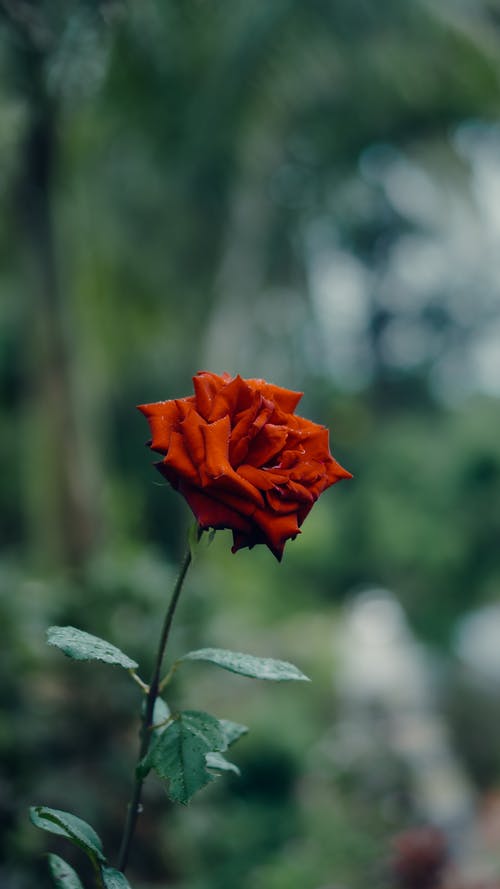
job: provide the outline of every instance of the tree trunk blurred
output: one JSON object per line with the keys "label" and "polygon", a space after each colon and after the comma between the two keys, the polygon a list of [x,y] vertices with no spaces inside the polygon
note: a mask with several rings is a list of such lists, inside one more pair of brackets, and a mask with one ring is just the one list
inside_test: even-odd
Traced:
{"label": "tree trunk blurred", "polygon": [[18,58],[23,67],[22,78],[28,92],[26,127],[20,153],[19,182],[16,197],[20,253],[26,280],[25,364],[27,389],[24,428],[26,504],[35,551],[47,566],[61,565],[75,571],[81,569],[95,540],[98,523],[92,498],[86,482],[88,454],[83,447],[72,374],[73,366],[69,304],[62,291],[53,205],[54,183],[57,158],[57,105],[48,94],[45,85],[43,52],[26,42]]}

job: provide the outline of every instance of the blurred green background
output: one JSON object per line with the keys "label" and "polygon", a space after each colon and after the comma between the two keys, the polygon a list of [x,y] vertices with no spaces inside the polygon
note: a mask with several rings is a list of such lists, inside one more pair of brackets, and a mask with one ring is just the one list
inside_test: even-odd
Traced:
{"label": "blurred green background", "polygon": [[0,0],[0,289],[1,486],[0,883],[3,889],[49,887],[44,851],[57,851],[86,873],[77,852],[29,825],[26,812],[32,802],[69,810],[92,822],[115,858],[137,750],[139,691],[119,669],[73,664],[44,643],[46,626],[70,623],[114,641],[150,672],[160,617],[190,521],[187,507],[151,467],[147,427],[135,404],[191,394],[191,377],[199,368],[263,378],[305,392],[300,413],[330,427],[333,453],[356,477],[324,494],[279,566],[264,547],[231,555],[226,531],[196,560],[177,617],[170,655],[207,644],[293,660],[314,679],[310,687],[260,684],[196,664],[186,667],[172,688],[172,705],[201,708],[252,727],[233,754],[243,776],[218,779],[185,810],[169,804],[160,785],[150,778],[128,877],[135,889],[381,889],[398,884],[391,861],[395,835],[427,823],[445,832],[452,866],[467,880],[500,879],[500,421],[500,4],[495,0],[307,0],[232,0]]}

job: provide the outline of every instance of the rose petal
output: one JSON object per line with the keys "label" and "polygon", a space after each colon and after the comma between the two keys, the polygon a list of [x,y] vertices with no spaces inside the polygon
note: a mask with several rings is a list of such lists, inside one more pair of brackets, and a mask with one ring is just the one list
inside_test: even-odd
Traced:
{"label": "rose petal", "polygon": [[227,492],[251,501],[257,505],[263,506],[262,495],[255,487],[235,472],[228,461],[228,452],[230,428],[230,421],[228,416],[224,416],[219,420],[201,427],[201,431],[205,442],[205,459],[200,469],[203,487],[209,487],[220,500],[223,492]]}
{"label": "rose petal", "polygon": [[232,468],[229,463],[228,454],[230,431],[230,417],[226,415],[216,421],[202,426],[201,431],[203,436],[205,448],[205,459],[202,467],[200,467],[208,478],[217,478],[227,472],[231,472]]}
{"label": "rose petal", "polygon": [[179,485],[182,480],[176,470],[169,467],[162,460],[153,464],[155,467],[161,474],[170,484],[175,490],[179,490]]}
{"label": "rose petal", "polygon": [[257,531],[257,529],[253,529],[248,533],[243,533],[239,531],[233,530],[233,544],[231,551],[234,553],[243,548],[247,547],[251,550],[257,543],[266,543],[265,539],[262,534]]}
{"label": "rose petal", "polygon": [[245,459],[251,439],[258,431],[253,425],[257,417],[261,403],[260,398],[256,397],[252,405],[247,409],[237,414],[235,418],[236,422],[233,426],[230,438],[229,449],[229,458],[232,466],[235,468]]}
{"label": "rose petal", "polygon": [[276,489],[266,493],[266,500],[270,511],[279,515],[286,515],[297,512],[301,505],[298,501],[291,497],[283,496],[280,489]]}
{"label": "rose petal", "polygon": [[281,504],[292,503],[296,509],[304,503],[312,503],[317,499],[317,495],[311,490],[300,484],[288,480],[287,484],[274,489],[273,491],[268,492],[267,497],[268,502],[272,509],[283,511]]}
{"label": "rose petal", "polygon": [[257,467],[261,467],[265,464],[270,462],[283,448],[287,441],[288,431],[286,427],[282,426],[277,426],[270,423],[267,423],[250,445],[246,458],[246,462]]}
{"label": "rose petal", "polygon": [[319,460],[323,460],[328,459],[330,455],[329,444],[329,431],[324,427],[311,428],[307,426],[302,426],[300,430],[300,442],[306,451],[309,458],[315,458]]}
{"label": "rose petal", "polygon": [[204,420],[193,407],[179,426],[179,431],[184,437],[185,444],[193,465],[197,467],[203,467],[205,460],[205,441],[202,432],[202,428],[204,425]]}
{"label": "rose petal", "polygon": [[261,492],[251,483],[236,473],[231,471],[220,476],[216,479],[209,480],[208,484],[204,485],[204,489],[220,499],[227,500],[230,495],[244,502],[250,503],[254,506],[264,506],[264,501]]}
{"label": "rose petal", "polygon": [[289,539],[294,539],[300,532],[296,514],[292,513],[285,515],[278,515],[261,510],[256,510],[254,516],[254,520],[262,532],[270,549],[279,561],[281,560],[285,543]]}
{"label": "rose petal", "polygon": [[185,444],[183,436],[179,432],[173,431],[171,435],[168,453],[164,459],[163,463],[171,470],[175,472],[183,478],[196,483],[200,482],[198,472],[192,461]]}
{"label": "rose petal", "polygon": [[288,480],[287,475],[268,469],[263,469],[245,464],[238,466],[237,474],[245,479],[255,486],[258,490],[265,491],[271,490],[278,485],[285,484]]}
{"label": "rose petal", "polygon": [[138,408],[145,416],[148,421],[150,427],[152,438],[150,445],[152,449],[162,453],[167,453],[170,442],[170,438],[172,430],[179,419],[179,410],[175,400],[139,405]]}
{"label": "rose petal", "polygon": [[233,417],[239,411],[244,410],[251,406],[253,399],[253,393],[244,380],[238,375],[224,386],[220,388],[216,395],[208,418],[211,422],[219,419],[225,416]]}
{"label": "rose petal", "polygon": [[331,464],[329,464],[328,471],[329,484],[333,484],[343,479],[349,479],[353,478],[353,474],[347,470],[337,461],[333,458],[331,458]]}
{"label": "rose petal", "polygon": [[183,483],[179,488],[193,512],[200,526],[204,529],[210,528],[221,529],[225,528],[232,529],[237,529],[241,531],[250,532],[253,524],[237,511],[207,495],[198,489]]}
{"label": "rose petal", "polygon": [[229,454],[231,465],[237,468],[244,460],[248,462],[247,458],[248,450],[252,441],[265,426],[272,414],[274,409],[272,403],[266,400],[260,395],[256,395],[253,403],[250,408],[238,414],[238,421],[231,434]]}
{"label": "rose petal", "polygon": [[318,461],[313,461],[305,460],[303,461],[298,461],[289,472],[289,476],[291,480],[301,482],[305,484],[313,485],[319,480],[323,479],[325,476],[325,469],[324,465]]}
{"label": "rose petal", "polygon": [[226,385],[226,380],[222,377],[209,372],[200,372],[193,377],[193,384],[195,392],[196,406],[199,413],[205,420],[208,420],[216,394],[222,386]]}
{"label": "rose petal", "polygon": [[300,465],[300,461],[304,459],[305,451],[303,448],[291,450],[287,449],[280,454],[279,459],[275,467],[280,470],[289,470],[298,465]]}
{"label": "rose petal", "polygon": [[257,506],[264,507],[264,502],[263,497],[259,493],[259,499],[242,496],[241,490],[233,494],[228,488],[222,487],[219,482],[216,487],[204,488],[204,494],[226,504],[232,509],[244,516],[251,517],[255,512]]}
{"label": "rose petal", "polygon": [[301,392],[297,392],[283,388],[259,379],[246,380],[249,385],[260,392],[268,399],[274,402],[279,408],[287,413],[292,414],[304,394]]}

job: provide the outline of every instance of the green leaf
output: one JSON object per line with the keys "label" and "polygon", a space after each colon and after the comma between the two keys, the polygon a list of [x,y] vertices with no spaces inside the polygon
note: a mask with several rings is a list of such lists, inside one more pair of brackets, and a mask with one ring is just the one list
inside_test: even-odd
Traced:
{"label": "green leaf", "polygon": [[131,889],[130,885],[123,873],[113,868],[107,867],[102,867],[101,872],[104,884],[107,889]]}
{"label": "green leaf", "polygon": [[126,669],[135,669],[139,665],[116,647],[108,642],[102,639],[70,626],[63,627],[54,626],[47,629],[47,643],[61,649],[67,656],[77,660],[96,660],[111,664],[122,666]]}
{"label": "green leaf", "polygon": [[62,835],[84,850],[89,857],[100,862],[105,862],[101,840],[90,825],[78,817],[67,812],[42,806],[38,806],[30,808],[30,819],[35,826],[54,834]]}
{"label": "green leaf", "polygon": [[249,730],[247,726],[229,720],[221,719],[219,722],[224,738],[226,745],[225,750],[237,741],[239,738],[248,733]]}
{"label": "green leaf", "polygon": [[293,680],[310,681],[298,668],[288,662],[267,658],[262,658],[222,649],[210,648],[206,648],[189,652],[179,660],[201,660],[215,664],[229,671],[252,678],[279,681]]}
{"label": "green leaf", "polygon": [[227,760],[221,753],[216,752],[206,753],[206,767],[215,771],[231,771],[240,776],[240,769],[233,763]]}
{"label": "green leaf", "polygon": [[57,855],[51,853],[48,857],[50,873],[53,878],[56,889],[83,889],[82,884],[77,874],[70,865]]}
{"label": "green leaf", "polygon": [[218,720],[210,714],[198,711],[184,711],[177,715],[174,720],[155,740],[147,756],[141,765],[143,769],[154,768],[160,777],[168,780],[168,797],[173,800],[186,805],[193,795],[213,779],[206,766],[206,753],[225,750],[226,746],[224,735]]}

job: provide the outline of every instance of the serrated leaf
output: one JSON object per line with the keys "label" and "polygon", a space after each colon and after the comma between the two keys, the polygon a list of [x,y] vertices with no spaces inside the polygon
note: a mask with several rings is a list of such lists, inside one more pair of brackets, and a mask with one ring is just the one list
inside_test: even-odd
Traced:
{"label": "serrated leaf", "polygon": [[206,764],[209,769],[216,771],[231,771],[240,776],[240,769],[233,763],[227,760],[221,753],[215,752],[206,754]]}
{"label": "serrated leaf", "polygon": [[113,868],[103,867],[101,869],[102,878],[106,889],[131,889],[130,885],[123,873]]}
{"label": "serrated leaf", "polygon": [[225,750],[237,741],[239,738],[248,733],[249,730],[247,726],[225,719],[221,719],[219,722],[226,744]]}
{"label": "serrated leaf", "polygon": [[41,806],[30,807],[30,819],[35,826],[51,833],[64,836],[82,849],[93,859],[102,862],[106,861],[103,851],[101,840],[91,826],[76,816],[64,811]]}
{"label": "serrated leaf", "polygon": [[56,889],[83,889],[82,884],[77,874],[70,865],[56,854],[51,853],[48,857],[50,873],[53,879]]}
{"label": "serrated leaf", "polygon": [[275,659],[258,657],[238,652],[215,648],[206,648],[189,652],[179,660],[200,660],[212,663],[224,669],[247,677],[277,681],[309,681],[308,677],[303,674],[299,669],[290,663]]}
{"label": "serrated leaf", "polygon": [[69,657],[76,660],[95,660],[121,666],[126,669],[136,669],[139,665],[116,647],[107,641],[71,626],[62,627],[54,626],[47,630],[47,640],[49,644],[58,648]]}
{"label": "serrated leaf", "polygon": [[182,711],[155,740],[141,768],[154,768],[158,775],[168,781],[168,797],[173,800],[186,805],[193,795],[213,779],[206,766],[206,753],[225,750],[226,742],[218,720],[210,714],[198,711]]}

